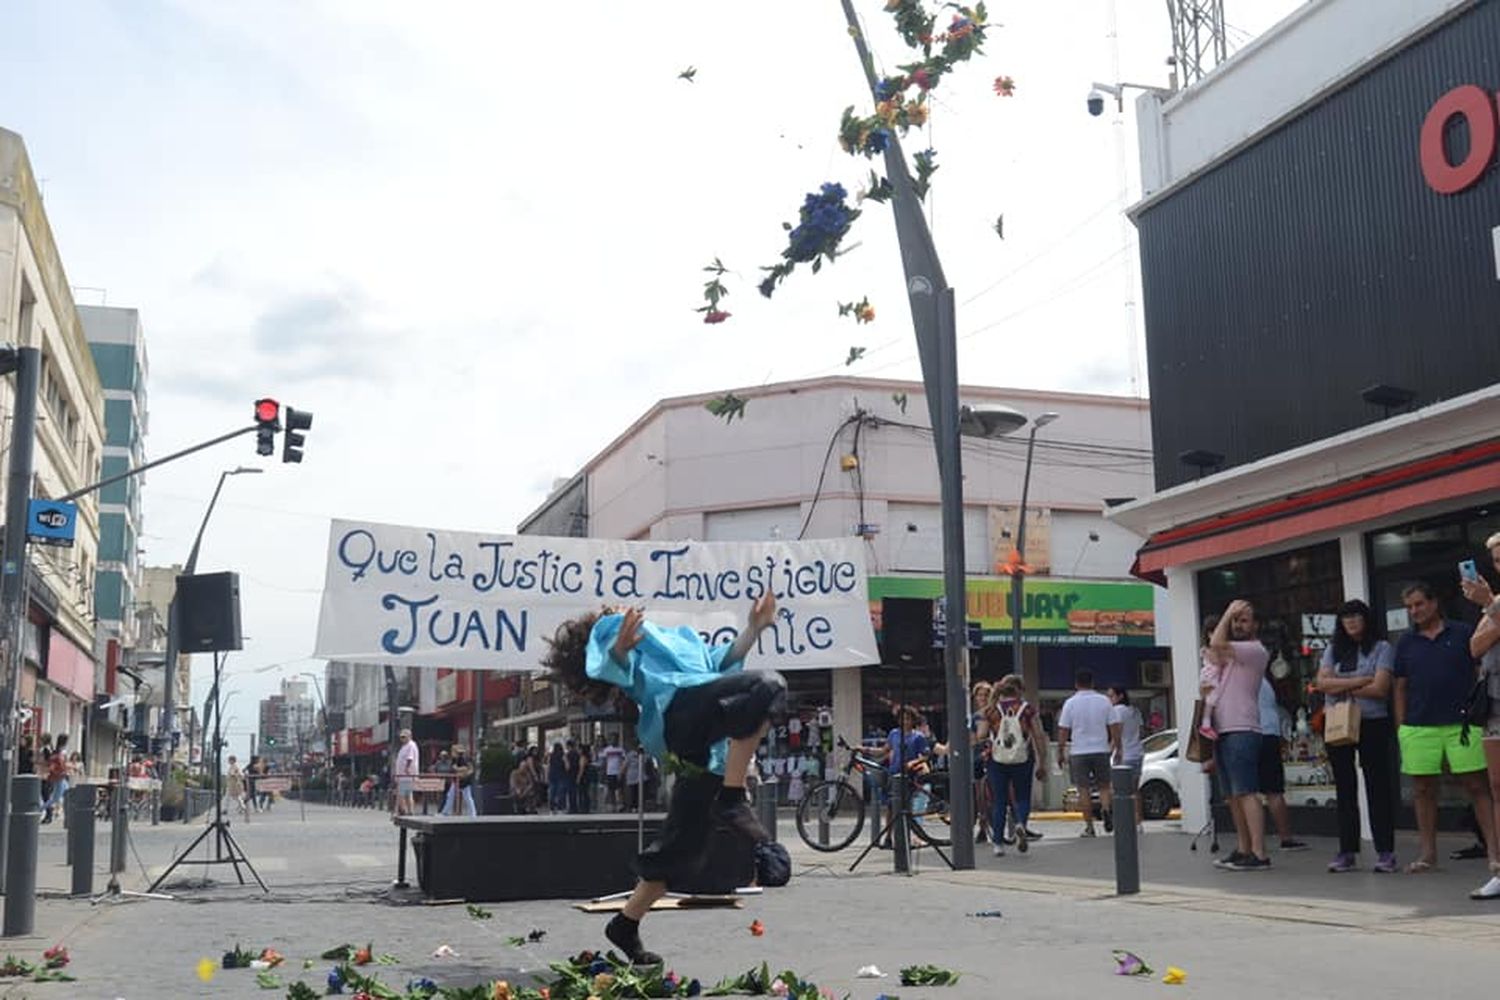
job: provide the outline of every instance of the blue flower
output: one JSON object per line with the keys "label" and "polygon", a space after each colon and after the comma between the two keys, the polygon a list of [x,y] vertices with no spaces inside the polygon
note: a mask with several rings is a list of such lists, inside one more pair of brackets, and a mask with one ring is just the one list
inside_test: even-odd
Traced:
{"label": "blue flower", "polygon": [[822,184],[821,191],[824,198],[831,199],[841,203],[846,199],[847,195],[846,189],[840,184],[835,182],[831,182]]}
{"label": "blue flower", "polygon": [[688,997],[696,997],[700,995],[702,988],[700,981],[695,978],[688,982],[685,988],[684,995]]}
{"label": "blue flower", "polygon": [[[772,298],[776,285],[774,276],[765,278],[760,284],[759,289],[760,293],[765,297]],[[689,993],[690,996],[695,994]]]}
{"label": "blue flower", "polygon": [[878,101],[887,101],[901,91],[898,79],[888,77],[877,82],[875,89],[875,95]]}
{"label": "blue flower", "polygon": [[893,135],[888,128],[882,127],[872,130],[869,134],[866,141],[866,151],[870,153],[883,153]]}
{"label": "blue flower", "polygon": [[590,966],[588,970],[589,974],[594,975],[611,971],[611,967],[608,961],[602,958],[597,958]]}

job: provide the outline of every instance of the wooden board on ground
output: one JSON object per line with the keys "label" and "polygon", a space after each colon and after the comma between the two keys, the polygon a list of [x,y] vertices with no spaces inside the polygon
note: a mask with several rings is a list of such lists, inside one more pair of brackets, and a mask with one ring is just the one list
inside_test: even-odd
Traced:
{"label": "wooden board on ground", "polygon": [[[743,908],[744,900],[734,895],[713,895],[711,896],[669,896],[658,900],[652,905],[652,910],[680,910],[714,908]],[[627,901],[624,898],[581,902],[573,904],[576,908],[588,913],[620,912]]]}

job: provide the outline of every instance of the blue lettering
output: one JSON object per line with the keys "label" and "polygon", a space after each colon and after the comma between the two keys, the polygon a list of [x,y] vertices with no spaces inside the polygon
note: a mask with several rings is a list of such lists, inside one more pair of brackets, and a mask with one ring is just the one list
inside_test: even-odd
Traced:
{"label": "blue lettering", "polygon": [[833,645],[832,633],[833,629],[831,623],[826,617],[816,616],[808,620],[806,629],[809,643],[816,650],[826,650]]}
{"label": "blue lettering", "polygon": [[495,637],[495,649],[499,650],[505,648],[505,632],[510,634],[512,647],[521,652],[526,649],[527,634],[529,622],[529,612],[523,608],[519,613],[519,628],[504,609],[497,609],[496,617],[497,625]]}
{"label": "blue lettering", "polygon": [[[653,562],[663,561],[662,571],[667,587],[671,587],[676,581],[673,572],[672,561],[674,557],[686,554],[689,550],[689,546],[684,546],[674,549],[658,549],[651,552],[650,557]],[[683,599],[688,597],[683,591],[659,590],[652,594],[653,599]]]}
{"label": "blue lettering", "polygon": [[503,565],[501,558],[501,549],[513,547],[514,542],[481,542],[479,546],[482,552],[486,549],[490,550],[489,560],[490,572],[487,576],[483,570],[475,573],[472,579],[472,585],[477,592],[485,593],[493,589],[499,582],[500,571]]}
{"label": "blue lettering", "polygon": [[[377,552],[375,539],[369,531],[362,529],[346,533],[340,541],[338,548],[339,559],[345,566],[353,571],[351,579],[356,581],[364,577]],[[357,541],[368,547],[368,551],[351,557],[350,543]]]}
{"label": "blue lettering", "polygon": [[406,606],[409,617],[409,630],[403,643],[401,640],[401,632],[397,629],[390,629],[382,635],[381,646],[385,651],[395,654],[403,654],[413,647],[418,631],[418,610],[436,602],[437,594],[424,600],[409,600],[396,594],[389,593],[383,596],[381,603],[386,610],[394,610],[399,605]]}
{"label": "blue lettering", "polygon": [[615,576],[612,586],[614,596],[621,599],[636,598],[640,597],[638,582],[638,569],[635,563],[629,560],[620,560],[614,567]]}
{"label": "blue lettering", "polygon": [[[478,634],[480,648],[489,649],[489,641],[485,631],[481,613],[478,609],[469,611],[462,636],[458,642],[460,648],[467,648],[471,634]],[[458,615],[454,615],[456,627]],[[448,643],[439,643],[445,645]]]}

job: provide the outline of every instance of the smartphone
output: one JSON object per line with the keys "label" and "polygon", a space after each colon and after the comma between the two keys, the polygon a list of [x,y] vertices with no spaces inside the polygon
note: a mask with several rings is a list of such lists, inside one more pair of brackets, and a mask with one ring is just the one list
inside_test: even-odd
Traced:
{"label": "smartphone", "polygon": [[1458,565],[1459,572],[1462,580],[1469,582],[1478,582],[1480,578],[1477,569],[1475,561],[1471,559],[1461,561]]}

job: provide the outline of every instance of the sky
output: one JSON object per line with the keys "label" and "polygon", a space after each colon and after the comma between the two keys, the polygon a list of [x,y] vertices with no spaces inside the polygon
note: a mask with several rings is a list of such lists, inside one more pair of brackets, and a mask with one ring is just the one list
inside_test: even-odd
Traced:
{"label": "sky", "polygon": [[[801,268],[769,302],[755,292],[761,266],[775,263],[804,194],[834,180],[855,192],[873,164],[841,153],[835,138],[842,108],[871,106],[837,0],[664,0],[648,5],[591,0],[549,5],[368,0],[10,0],[0,41],[0,125],[24,136],[76,300],[140,309],[150,357],[148,457],[161,456],[249,422],[252,400],[266,395],[316,415],[301,466],[259,458],[246,438],[146,474],[143,555],[149,565],[182,563],[221,470],[262,465],[265,474],[230,478],[205,537],[198,570],[239,572],[246,648],[227,658],[231,752],[246,753],[259,700],[302,671],[323,672],[312,650],[331,517],[506,533],[652,403],[664,397],[837,373],[920,379],[889,207],[867,202],[838,262],[815,277]],[[1094,119],[1084,109],[1092,80],[1166,85],[1171,36],[1160,0],[992,3],[987,48],[935,89],[932,123],[904,145],[938,151],[929,220],[959,307],[959,375],[968,384],[1146,395],[1133,235],[1119,208],[1139,196],[1133,106]],[[1298,6],[1299,0],[1227,0],[1232,50]],[[855,1],[882,68],[908,57],[878,0]],[[717,256],[729,267],[725,324],[701,323],[702,268]],[[834,306],[869,296],[875,322],[857,327]],[[194,672],[195,702],[208,693],[206,657]],[[994,94],[998,75],[1016,79],[1015,97]],[[868,353],[846,368],[850,346]]]}

